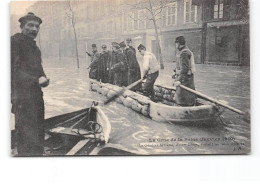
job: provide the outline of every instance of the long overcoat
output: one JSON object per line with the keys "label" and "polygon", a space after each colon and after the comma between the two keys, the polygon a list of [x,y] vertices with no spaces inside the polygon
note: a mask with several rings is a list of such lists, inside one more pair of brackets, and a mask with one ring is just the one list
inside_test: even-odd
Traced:
{"label": "long overcoat", "polygon": [[119,86],[124,86],[128,85],[126,83],[127,80],[125,80],[126,76],[127,66],[127,62],[125,58],[123,53],[119,50],[118,50],[112,53],[112,64],[113,80],[113,84]]}
{"label": "long overcoat", "polygon": [[94,79],[100,80],[99,79],[99,72],[98,74],[99,60],[100,55],[97,51],[95,52],[94,52],[91,54],[88,55],[91,57],[91,62],[89,68],[90,66],[89,77],[89,78]]}
{"label": "long overcoat", "polygon": [[41,53],[35,41],[31,38],[21,33],[18,33],[11,37],[11,95],[12,111],[15,115],[15,129],[17,133],[17,149],[19,156],[28,156],[41,155],[43,151],[44,131],[44,108],[43,93],[39,84],[39,78],[42,76],[46,77],[41,62]]}
{"label": "long overcoat", "polygon": [[[181,84],[189,88],[194,89],[195,89],[194,79],[194,75],[193,73],[189,73],[191,68],[191,51],[188,51],[190,50],[184,48],[185,50],[181,52],[179,56],[177,54],[177,66],[176,70],[178,70],[179,75],[178,73],[176,80],[181,82]],[[180,87],[176,87],[176,92],[174,98],[175,102],[179,105],[184,106],[192,106],[195,104],[196,96],[196,95]]]}
{"label": "long overcoat", "polygon": [[[125,51],[126,58],[128,67],[128,85],[129,85],[140,79],[141,79],[141,73],[139,64],[136,57],[136,54],[131,48],[127,48]],[[132,88],[133,91],[140,91],[141,89],[141,83],[136,86],[137,87]]]}

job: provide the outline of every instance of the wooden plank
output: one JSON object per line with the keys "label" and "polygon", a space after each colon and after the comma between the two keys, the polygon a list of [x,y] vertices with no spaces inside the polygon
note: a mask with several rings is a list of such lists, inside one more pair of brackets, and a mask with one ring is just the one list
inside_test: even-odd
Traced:
{"label": "wooden plank", "polygon": [[72,156],[70,155],[74,155],[87,144],[90,140],[89,139],[85,139],[80,141],[65,155]]}

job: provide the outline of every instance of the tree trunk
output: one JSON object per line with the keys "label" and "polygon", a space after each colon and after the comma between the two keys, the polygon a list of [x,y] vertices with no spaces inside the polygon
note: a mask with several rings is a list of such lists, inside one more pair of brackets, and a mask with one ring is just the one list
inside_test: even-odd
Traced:
{"label": "tree trunk", "polygon": [[164,69],[164,66],[163,61],[161,48],[159,38],[158,29],[155,16],[154,17],[154,13],[152,9],[152,5],[150,0],[149,1],[150,8],[151,10],[152,18],[154,26],[156,36],[157,48],[159,56],[160,66],[161,69]]}
{"label": "tree trunk", "polygon": [[79,63],[78,49],[77,37],[74,23],[73,25],[74,34],[75,42],[76,55],[77,61],[77,67],[80,68]]}

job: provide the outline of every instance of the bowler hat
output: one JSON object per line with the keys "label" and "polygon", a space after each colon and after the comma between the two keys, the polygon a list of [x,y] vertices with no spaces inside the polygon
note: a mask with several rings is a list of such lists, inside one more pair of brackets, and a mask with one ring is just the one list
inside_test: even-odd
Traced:
{"label": "bowler hat", "polygon": [[122,48],[126,47],[126,45],[124,41],[123,41],[119,43],[120,48]]}
{"label": "bowler hat", "polygon": [[126,41],[127,43],[132,41],[132,39],[131,38],[127,38]]}
{"label": "bowler hat", "polygon": [[185,38],[182,36],[180,36],[175,39],[175,43],[178,43],[182,45],[185,45],[186,41],[185,43]]}
{"label": "bowler hat", "polygon": [[38,17],[33,14],[35,13],[30,12],[29,13],[19,19],[19,22],[22,24],[26,23],[26,21],[30,20],[34,20],[40,23],[39,24],[43,23],[42,22],[41,18]]}

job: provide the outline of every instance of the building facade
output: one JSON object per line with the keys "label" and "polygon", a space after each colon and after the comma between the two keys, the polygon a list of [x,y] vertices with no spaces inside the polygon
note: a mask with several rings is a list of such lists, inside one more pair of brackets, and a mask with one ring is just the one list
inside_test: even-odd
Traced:
{"label": "building facade", "polygon": [[[47,57],[71,57],[75,56],[75,36],[71,21],[72,14],[74,16],[79,55],[82,60],[86,58],[85,50],[91,50],[91,43],[96,43],[99,47],[103,44],[110,46],[111,41],[122,41],[129,37],[132,38],[135,48],[141,43],[146,45],[148,50],[150,50],[158,56],[158,52],[153,17],[156,21],[158,34],[164,62],[170,62],[175,61],[175,38],[181,35],[185,36],[188,47],[194,52],[196,63],[209,63],[243,65],[249,65],[249,39],[248,0],[164,0],[160,1],[152,0],[88,0],[83,1],[75,0],[73,1],[40,1],[36,3],[28,9],[41,17],[44,23],[42,26],[38,41],[43,51],[43,55]],[[149,11],[152,7],[153,16]],[[71,13],[68,3],[70,3]]]}

